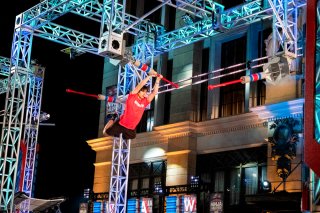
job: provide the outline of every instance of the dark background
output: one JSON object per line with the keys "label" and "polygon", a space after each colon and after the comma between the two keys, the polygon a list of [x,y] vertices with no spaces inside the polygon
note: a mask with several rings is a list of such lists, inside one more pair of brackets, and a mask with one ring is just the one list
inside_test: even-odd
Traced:
{"label": "dark background", "polygon": [[[78,212],[79,202],[82,198],[84,189],[88,188],[92,189],[93,183],[95,152],[87,145],[86,140],[97,138],[99,118],[100,102],[94,98],[67,93],[65,92],[67,88],[93,94],[101,94],[103,69],[103,58],[89,53],[86,53],[71,60],[69,55],[59,51],[67,47],[65,46],[33,36],[32,53],[31,58],[37,60],[37,62],[46,68],[45,73],[41,110],[50,114],[51,118],[45,122],[56,125],[52,126],[46,126],[42,125],[39,127],[38,138],[39,149],[37,160],[35,183],[33,187],[35,191],[34,196],[36,198],[45,199],[58,197],[62,196],[68,198],[61,206],[62,213],[69,213]],[[9,58],[11,54],[10,50],[11,48],[14,29],[15,16],[25,11],[41,1],[32,0],[12,0],[6,2],[6,6],[3,6],[0,14],[0,55]],[[98,38],[99,32],[99,24],[90,22],[85,19],[80,19],[78,16],[66,15],[61,17],[55,22],[67,27],[92,34]],[[5,97],[3,93],[0,98],[2,103]]]}

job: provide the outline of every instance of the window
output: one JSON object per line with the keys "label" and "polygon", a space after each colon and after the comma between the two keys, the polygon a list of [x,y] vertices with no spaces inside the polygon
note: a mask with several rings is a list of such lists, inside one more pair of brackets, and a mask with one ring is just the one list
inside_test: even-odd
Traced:
{"label": "window", "polygon": [[224,190],[224,180],[225,176],[224,175],[224,171],[217,171],[216,173],[215,171],[214,177],[215,175],[214,180],[215,180],[214,183],[214,192],[223,192]]}
{"label": "window", "polygon": [[197,158],[197,169],[196,174],[200,174],[200,178],[201,182],[210,188],[210,192],[223,193],[224,202],[226,206],[241,205],[245,200],[245,196],[257,194],[260,185],[260,181],[266,180],[267,176],[266,166],[267,162],[268,145],[264,145],[259,147],[229,151],[198,155]]}
{"label": "window", "polygon": [[229,187],[227,188],[227,192],[229,192],[230,198],[229,204],[232,205],[234,205],[239,204],[240,198],[240,186],[241,180],[240,169],[232,169],[230,172],[230,178]]}
{"label": "window", "polygon": [[[259,32],[259,36],[258,43],[259,43],[258,48],[258,54],[259,58],[262,57],[266,56],[266,45],[265,41],[272,32],[272,28],[269,28]],[[265,98],[266,91],[265,80],[261,80],[256,82],[257,86],[257,89],[255,93],[256,97],[256,104],[257,105],[253,104],[253,107],[256,106],[264,105],[266,96]],[[263,71],[262,68],[258,68],[254,71],[257,72],[261,72]],[[265,63],[262,61],[258,63]]]}
{"label": "window", "polygon": [[143,178],[142,181],[142,187],[140,188],[144,189],[148,189],[149,187],[149,178]]}
{"label": "window", "polygon": [[[146,19],[146,20],[160,25],[161,23],[161,9],[158,9],[149,16]],[[153,1],[144,1],[144,14],[145,14],[150,11],[156,7],[161,4],[161,2]]]}
{"label": "window", "polygon": [[169,21],[167,21],[167,31],[170,31],[168,32],[175,30],[175,26],[176,14],[176,8],[175,8],[171,6],[166,5],[166,9],[168,9],[168,13],[169,15],[168,17]]}
{"label": "window", "polygon": [[[245,84],[234,84],[223,87],[220,88],[220,107],[219,114],[220,112],[220,117],[224,117],[244,113],[244,100]],[[223,68],[240,63],[246,62],[246,37],[241,37],[241,38],[226,42],[222,44],[221,53],[221,67]],[[227,74],[225,77],[220,78],[220,83],[241,79],[239,78],[245,74],[242,72],[234,74],[229,74],[228,73],[239,70],[237,66],[235,69],[228,69],[227,73],[223,72],[220,74]]]}
{"label": "window", "polygon": [[134,179],[130,181],[129,188],[131,190],[137,190],[138,188],[138,179]]}
{"label": "window", "polygon": [[257,193],[258,189],[258,168],[256,167],[253,167],[249,168],[244,168],[244,179],[243,179],[245,190],[245,194],[248,195],[252,195]]}
{"label": "window", "polygon": [[161,183],[161,177],[155,177],[154,179],[154,183]]}
{"label": "window", "polygon": [[[146,193],[153,193],[154,189],[154,184],[161,184],[161,186],[165,186],[166,168],[166,161],[157,161],[155,162],[142,163],[134,164],[130,165],[129,170],[129,182],[128,180],[129,185],[128,190],[129,188],[129,196],[139,197],[142,196],[146,195]],[[130,193],[130,191],[134,191],[134,193]]]}

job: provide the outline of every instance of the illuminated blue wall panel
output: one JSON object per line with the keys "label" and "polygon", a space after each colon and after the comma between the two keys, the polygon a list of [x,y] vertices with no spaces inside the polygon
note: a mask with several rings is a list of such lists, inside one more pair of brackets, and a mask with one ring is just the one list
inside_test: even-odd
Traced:
{"label": "illuminated blue wall panel", "polygon": [[138,213],[138,200],[135,198],[131,198],[133,199],[129,199],[127,205],[127,213]]}
{"label": "illuminated blue wall panel", "polygon": [[107,205],[107,202],[94,202],[93,205],[93,213],[107,213],[106,209]]}
{"label": "illuminated blue wall panel", "polygon": [[166,212],[169,213],[177,213],[178,211],[177,203],[178,197],[176,196],[167,196],[166,199]]}

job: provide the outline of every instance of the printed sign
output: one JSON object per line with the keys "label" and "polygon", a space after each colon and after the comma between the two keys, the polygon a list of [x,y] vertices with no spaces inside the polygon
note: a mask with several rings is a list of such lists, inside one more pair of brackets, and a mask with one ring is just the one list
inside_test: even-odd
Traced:
{"label": "printed sign", "polygon": [[152,213],[153,201],[153,199],[151,198],[141,198],[140,201],[140,213]]}
{"label": "printed sign", "polygon": [[79,213],[87,213],[88,211],[88,204],[86,203],[80,203]]}
{"label": "printed sign", "polygon": [[215,194],[211,194],[210,201],[210,213],[222,213],[223,211],[223,198],[222,193],[213,193]]}
{"label": "printed sign", "polygon": [[197,199],[196,195],[184,195],[180,197],[181,201],[180,203],[182,204],[181,206],[182,212],[187,213],[196,213],[197,211]]}

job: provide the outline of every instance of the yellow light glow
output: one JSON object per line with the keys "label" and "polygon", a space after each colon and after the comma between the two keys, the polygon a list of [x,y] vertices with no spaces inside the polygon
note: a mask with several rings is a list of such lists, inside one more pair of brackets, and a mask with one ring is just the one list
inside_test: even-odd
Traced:
{"label": "yellow light glow", "polygon": [[155,148],[151,148],[146,151],[143,156],[144,161],[145,160],[148,159],[152,158],[151,159],[165,156],[165,150],[161,148],[157,147],[153,147]]}

